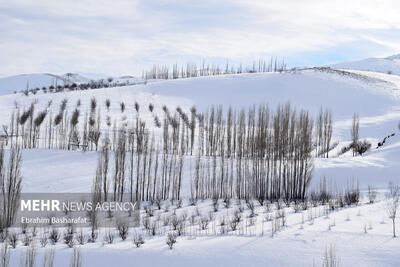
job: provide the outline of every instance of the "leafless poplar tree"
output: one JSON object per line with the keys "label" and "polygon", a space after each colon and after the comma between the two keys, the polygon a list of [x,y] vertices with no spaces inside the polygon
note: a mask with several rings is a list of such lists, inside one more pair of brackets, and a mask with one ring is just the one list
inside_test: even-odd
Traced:
{"label": "leafless poplar tree", "polygon": [[1,229],[7,228],[13,225],[18,207],[19,207],[19,202],[22,186],[21,166],[22,160],[21,152],[19,147],[13,147],[10,151],[8,166],[5,166],[4,161],[4,150],[2,146],[0,148],[0,187],[1,191],[0,202],[0,225]]}
{"label": "leafless poplar tree", "polygon": [[351,134],[353,150],[353,156],[357,155],[356,154],[356,148],[359,141],[359,117],[356,113],[355,115],[354,113],[352,123]]}
{"label": "leafless poplar tree", "polygon": [[393,227],[393,237],[396,237],[396,230],[395,226],[398,208],[399,207],[400,193],[400,187],[397,185],[392,184],[394,183],[390,183],[389,186],[389,191],[387,197],[387,210],[388,214],[392,221]]}

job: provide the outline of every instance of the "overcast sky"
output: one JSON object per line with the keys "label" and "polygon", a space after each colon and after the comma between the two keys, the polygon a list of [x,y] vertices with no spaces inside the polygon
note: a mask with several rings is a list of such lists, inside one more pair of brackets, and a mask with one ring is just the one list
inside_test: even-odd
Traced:
{"label": "overcast sky", "polygon": [[123,75],[141,73],[142,68],[147,68],[153,64],[165,64],[206,61],[222,64],[228,60],[232,65],[241,62],[248,64],[261,57],[267,58],[271,55],[285,60],[289,66],[306,66],[324,64],[346,60],[386,56],[400,52],[400,1],[338,0],[332,1],[310,0],[247,0],[239,1],[233,0],[159,1],[115,0],[30,0],[0,0],[0,77],[15,74],[48,72],[60,74],[68,72],[79,72],[85,74]]}

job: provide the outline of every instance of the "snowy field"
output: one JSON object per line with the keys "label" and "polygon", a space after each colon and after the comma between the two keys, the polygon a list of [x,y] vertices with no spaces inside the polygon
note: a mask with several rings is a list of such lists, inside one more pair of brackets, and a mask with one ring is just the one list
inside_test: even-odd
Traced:
{"label": "snowy field", "polygon": [[[112,245],[103,241],[107,229],[100,229],[98,241],[80,246],[84,266],[129,266],[166,266],[321,266],[326,249],[333,245],[341,266],[400,266],[400,241],[392,237],[392,225],[387,213],[385,194],[389,182],[400,184],[400,76],[364,71],[328,72],[320,68],[277,73],[226,75],[162,81],[152,81],[147,84],[50,94],[39,93],[27,96],[0,89],[0,124],[5,125],[9,123],[11,114],[15,107],[26,109],[35,101],[37,110],[45,109],[51,102],[49,110],[56,115],[62,99],[68,99],[67,111],[72,112],[80,99],[82,113],[90,110],[90,100],[95,98],[104,111],[100,119],[105,123],[106,117],[129,124],[134,118],[134,103],[138,102],[143,107],[140,114],[148,126],[153,124],[155,114],[161,114],[164,105],[173,110],[180,107],[187,112],[194,105],[201,111],[205,111],[212,105],[222,105],[226,110],[229,106],[240,108],[267,102],[272,109],[289,101],[295,108],[308,110],[315,117],[322,106],[331,110],[333,115],[333,142],[338,142],[337,147],[331,151],[329,158],[316,158],[311,188],[317,188],[324,177],[329,188],[341,190],[351,183],[358,183],[363,196],[360,204],[331,211],[324,205],[295,212],[293,208],[284,207],[286,222],[273,234],[273,223],[268,218],[278,212],[274,205],[268,210],[255,201],[255,215],[251,216],[245,201],[239,206],[234,199],[230,208],[225,208],[221,199],[218,211],[214,212],[211,200],[199,201],[198,206],[200,213],[206,216],[211,212],[215,218],[204,231],[197,225],[187,225],[184,235],[178,237],[174,247],[171,251],[165,243],[169,226],[160,228],[161,233],[154,236],[145,233],[145,243],[138,249],[132,242],[133,233],[140,229],[131,229],[129,237],[124,241],[117,237]],[[90,192],[98,158],[98,152],[71,151],[41,148],[23,150],[22,155],[23,192]],[[360,116],[360,139],[366,139],[372,143],[372,149],[362,156],[353,157],[350,151],[338,157],[338,152],[351,142],[350,129],[354,112]],[[190,181],[195,163],[195,156],[185,158],[183,173],[183,207],[175,209],[177,214],[187,213],[189,217],[197,212],[196,208],[188,204]],[[68,266],[73,251],[62,242],[42,248],[36,239],[39,265],[49,248],[55,247],[55,266]],[[240,229],[221,234],[220,222],[223,217],[230,218],[242,204],[244,208]],[[26,248],[21,244],[11,251],[11,266],[18,266],[20,259]],[[374,186],[379,192],[376,203],[369,204],[366,195],[368,186]],[[172,204],[168,211],[155,211],[154,217],[171,214],[175,208]],[[381,148],[376,145],[385,137],[395,133]],[[105,106],[106,99],[111,99],[111,107],[107,112]],[[120,102],[125,102],[126,111],[121,115]],[[146,108],[150,104],[155,105],[153,114]],[[103,122],[103,131],[107,128]]]}
{"label": "snowy field", "polygon": [[[164,235],[153,236],[145,234],[145,243],[138,249],[132,241],[132,237],[137,229],[132,229],[127,240],[123,241],[117,237],[112,245],[107,243],[101,238],[107,233],[108,229],[100,229],[98,241],[80,246],[83,260],[83,266],[125,266],[128,261],[133,266],[219,266],[228,264],[230,266],[322,266],[322,261],[326,248],[335,247],[336,256],[342,266],[396,266],[400,263],[399,246],[399,241],[391,236],[391,221],[387,216],[384,198],[381,195],[375,204],[367,204],[365,199],[357,206],[327,213],[325,207],[318,207],[296,213],[290,208],[284,208],[287,217],[285,226],[272,235],[272,222],[267,219],[269,214],[276,212],[276,207],[272,206],[270,213],[265,208],[256,205],[254,222],[251,226],[250,212],[243,201],[244,215],[242,226],[236,231],[221,234],[220,218],[227,218],[237,206],[234,202],[229,209],[224,208],[222,201],[218,212],[211,212],[216,218],[215,223],[210,223],[206,230],[202,230],[196,225],[188,225],[184,235],[177,238],[177,242],[171,251],[165,244],[166,239]],[[41,263],[45,254],[55,247],[55,266],[68,266],[73,250],[60,241],[55,245],[48,245],[43,249],[37,240],[38,254],[37,262]],[[26,247],[20,245],[15,249],[11,251],[11,266],[17,266],[21,255],[25,254]],[[190,215],[196,213],[196,208],[185,204],[175,212],[178,216],[185,212]],[[210,200],[198,204],[199,210],[205,214],[214,209]],[[163,210],[155,212],[164,215],[172,212],[175,206],[171,206],[169,213]],[[167,232],[171,227],[164,227]]]}

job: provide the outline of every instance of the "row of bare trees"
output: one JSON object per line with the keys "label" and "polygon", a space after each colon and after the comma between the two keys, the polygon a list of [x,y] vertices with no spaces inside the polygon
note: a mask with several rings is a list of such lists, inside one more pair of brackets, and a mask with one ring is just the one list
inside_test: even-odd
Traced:
{"label": "row of bare trees", "polygon": [[67,105],[67,98],[61,102],[58,113],[54,116],[50,109],[51,101],[48,106],[42,110],[35,112],[35,103],[31,104],[28,109],[21,110],[18,108],[12,112],[9,126],[3,125],[3,129],[6,137],[5,143],[11,147],[20,146],[24,149],[43,148],[54,149],[52,148],[70,150],[74,149],[91,150],[97,150],[101,134],[100,130],[101,122],[100,109],[96,107],[96,100],[92,98],[90,112],[85,114],[81,129],[79,129],[79,123],[81,118],[80,105],[80,100],[76,105],[71,114],[68,114]]}
{"label": "row of bare trees", "polygon": [[[112,136],[105,135],[99,159],[96,182],[101,185],[104,198],[109,198],[109,189],[114,200],[122,199],[123,194],[129,193],[131,199],[140,200],[171,199],[180,199],[183,178],[184,164],[194,165],[194,173],[186,176],[190,177],[192,199],[217,198],[256,198],[261,202],[267,199],[304,199],[312,176],[313,166],[313,120],[305,110],[298,112],[288,104],[277,106],[276,112],[272,112],[266,104],[239,111],[230,108],[225,117],[221,106],[217,108],[212,107],[204,114],[197,114],[195,109],[191,109],[191,115],[186,115],[179,107],[173,116],[165,106],[162,133],[158,135],[148,130],[138,114],[135,124],[130,127],[121,127],[113,131]],[[114,160],[111,167],[110,151],[112,151]]]}
{"label": "row of bare trees", "polygon": [[250,67],[243,67],[241,63],[237,66],[229,65],[228,61],[223,67],[221,67],[215,64],[211,64],[203,62],[199,67],[196,63],[188,63],[183,65],[173,64],[172,67],[165,65],[155,65],[150,69],[142,72],[142,78],[147,80],[150,79],[174,79],[195,77],[220,75],[227,74],[255,73],[264,72],[281,72],[286,70],[286,64],[283,60],[279,60],[271,57],[269,60],[263,59],[259,59],[258,61],[254,61]]}
{"label": "row of bare trees", "polygon": [[[62,82],[62,84],[57,84],[57,80],[51,85],[47,86],[32,88],[29,87],[29,81],[27,84],[25,89],[21,91],[26,97],[30,94],[35,95],[41,91],[45,94],[48,93],[59,93],[71,91],[80,91],[97,89],[128,86],[139,84],[145,84],[145,81],[141,81],[133,82],[128,79],[133,78],[133,77],[128,76],[125,81],[121,78],[115,81],[112,77],[106,79],[92,80],[86,83],[84,82],[73,82],[71,83],[67,80]],[[14,93],[18,93],[15,90]]]}
{"label": "row of bare trees", "polygon": [[[110,100],[106,100],[106,119],[102,121],[101,110],[96,99],[92,97],[89,110],[82,116],[80,99],[74,107],[67,109],[67,99],[62,100],[55,116],[50,108],[52,101],[43,109],[38,111],[34,102],[26,109],[17,108],[13,111],[9,125],[3,125],[6,139],[6,145],[12,146],[20,143],[23,149],[33,148],[66,149],[70,150],[79,149],[84,151],[91,150],[98,150],[101,137],[110,136],[110,149],[115,150],[118,146],[118,133],[120,129],[125,129],[130,137],[135,136],[142,136],[145,132],[151,134],[155,132],[155,142],[164,152],[177,154],[181,153],[193,155],[194,151],[199,151],[200,155],[211,156],[215,154],[220,157],[223,153],[226,157],[254,157],[266,154],[268,139],[268,131],[274,128],[278,130],[278,125],[272,122],[272,112],[267,105],[253,106],[248,109],[234,109],[230,107],[224,112],[222,106],[211,106],[204,112],[198,112],[194,106],[186,112],[178,106],[175,110],[170,111],[167,106],[163,106],[161,115],[154,112],[154,105],[150,104],[148,108],[154,121],[154,125],[147,125],[140,115],[140,104],[135,103],[135,112],[132,116],[132,120],[128,121],[125,103],[121,101],[121,122],[113,121],[109,113],[110,105]],[[332,115],[330,111],[321,109],[313,133],[313,148],[316,152],[316,156],[327,157],[329,152],[333,147],[331,143],[332,133]],[[135,137],[140,146],[142,138]],[[278,107],[278,113],[284,113],[284,110]],[[285,109],[291,109],[290,105],[286,105]],[[289,121],[286,114],[286,126]],[[281,114],[277,114],[278,121]]]}
{"label": "row of bare trees", "polygon": [[[99,105],[94,97],[82,120],[80,100],[74,107],[72,112],[68,113],[67,100],[62,101],[55,117],[49,109],[50,103],[46,109],[36,112],[34,102],[25,110],[16,109],[12,114],[10,124],[7,128],[7,142],[12,148],[20,145],[24,148],[52,148],[83,151],[92,150],[101,151],[98,170],[99,181],[102,185],[102,190],[106,198],[109,190],[115,200],[120,199],[124,193],[129,192],[131,199],[141,200],[160,199],[181,199],[181,193],[184,165],[189,164],[194,173],[185,175],[191,177],[191,197],[195,199],[204,198],[225,198],[229,197],[267,199],[303,199],[312,176],[314,149],[317,156],[327,157],[331,148],[332,126],[332,115],[330,111],[322,109],[315,123],[307,111],[293,109],[290,104],[278,105],[274,111],[267,105],[252,106],[247,109],[235,109],[230,106],[226,112],[221,106],[211,106],[204,112],[198,112],[195,107],[187,111],[178,107],[172,112],[165,105],[161,115],[153,112],[154,106],[150,104],[148,108],[155,124],[148,127],[142,117],[139,103],[134,103],[135,110],[131,121],[111,122],[108,111],[111,102],[107,102],[107,125],[103,128]],[[126,112],[121,104],[121,113]]]}

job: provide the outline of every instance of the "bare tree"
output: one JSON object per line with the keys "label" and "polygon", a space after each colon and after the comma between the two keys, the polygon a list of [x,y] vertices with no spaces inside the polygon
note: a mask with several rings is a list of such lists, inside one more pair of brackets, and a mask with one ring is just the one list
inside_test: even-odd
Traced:
{"label": "bare tree", "polygon": [[133,238],[133,242],[136,246],[137,247],[139,248],[143,243],[144,245],[144,240],[142,234],[135,233]]}
{"label": "bare tree", "polygon": [[356,147],[358,143],[359,137],[359,117],[356,113],[355,115],[354,113],[352,123],[351,134],[353,150],[353,156],[357,155],[356,154]]}
{"label": "bare tree", "polygon": [[176,242],[177,236],[175,233],[169,233],[167,237],[167,239],[166,243],[171,250],[172,250],[173,247]]}
{"label": "bare tree", "polygon": [[117,219],[117,221],[116,221],[118,233],[120,237],[122,240],[126,240],[127,237],[129,232],[129,225],[127,221],[122,219]]}
{"label": "bare tree", "polygon": [[49,234],[49,238],[52,244],[54,245],[59,241],[60,237],[60,233],[58,229],[56,228],[52,228],[52,229]]}
{"label": "bare tree", "polygon": [[9,163],[7,169],[4,165],[4,152],[3,147],[0,147],[0,188],[1,192],[0,201],[0,225],[1,229],[7,228],[11,226],[14,222],[19,203],[22,186],[21,166],[22,158],[20,149],[17,147],[10,149]]}
{"label": "bare tree", "polygon": [[399,205],[400,195],[400,187],[397,185],[392,184],[394,183],[390,183],[389,186],[389,191],[387,195],[387,210],[388,214],[392,221],[393,225],[393,237],[396,237],[395,220],[396,222],[397,213]]}
{"label": "bare tree", "polygon": [[374,203],[378,193],[376,189],[374,187],[370,186],[368,186],[368,190],[367,194],[368,198],[370,204]]}

